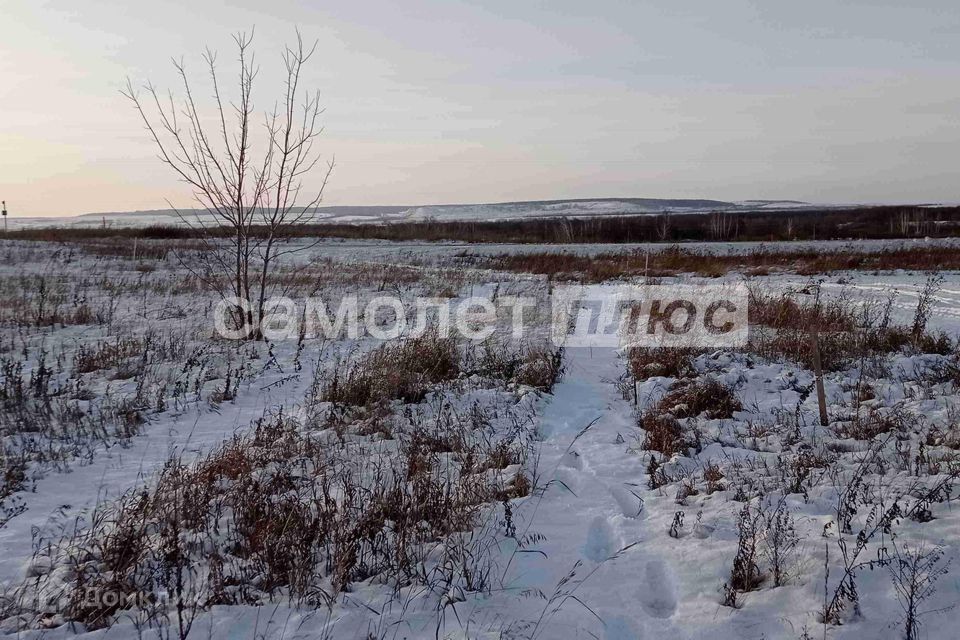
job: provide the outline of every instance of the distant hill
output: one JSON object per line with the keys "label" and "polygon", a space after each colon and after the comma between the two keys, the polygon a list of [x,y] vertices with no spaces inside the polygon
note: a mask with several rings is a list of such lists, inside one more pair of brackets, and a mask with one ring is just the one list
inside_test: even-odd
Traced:
{"label": "distant hill", "polygon": [[[539,218],[658,214],[668,212],[681,214],[714,211],[791,210],[814,206],[804,202],[789,200],[749,200],[734,202],[705,199],[607,198],[526,201],[491,203],[428,205],[416,206],[385,205],[381,206],[320,206],[311,217],[311,222],[324,223],[380,224],[401,221],[433,220],[438,221],[460,221],[467,220],[486,221]],[[212,213],[201,209],[181,210],[179,214],[170,208],[144,211],[89,213],[73,217],[11,218],[10,222],[13,227],[58,226],[72,226],[87,227],[102,225],[122,227],[137,227],[153,225],[182,225],[181,214],[189,220],[208,218]]]}

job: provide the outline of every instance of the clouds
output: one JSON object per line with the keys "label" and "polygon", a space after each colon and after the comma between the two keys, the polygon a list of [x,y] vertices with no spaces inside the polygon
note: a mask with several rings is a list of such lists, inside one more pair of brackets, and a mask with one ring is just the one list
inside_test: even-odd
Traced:
{"label": "clouds", "polygon": [[556,197],[635,196],[742,198],[760,197],[831,201],[955,200],[949,153],[960,141],[955,121],[960,99],[960,54],[954,43],[960,11],[947,2],[908,7],[892,3],[692,3],[578,2],[466,4],[440,1],[324,3],[310,7],[284,0],[225,4],[199,0],[144,8],[118,2],[90,3],[81,12],[68,3],[18,3],[6,10],[15,26],[0,43],[0,192],[24,215],[161,207],[165,198],[186,203],[190,195],[153,161],[153,151],[136,118],[117,91],[126,75],[176,86],[168,57],[183,54],[202,86],[201,52],[206,43],[218,49],[225,74],[231,72],[230,32],[256,25],[261,107],[269,107],[280,82],[279,54],[297,24],[307,37],[319,38],[318,55],[306,81],[322,89],[327,112],[324,148],[336,154],[339,166],[330,186],[328,203],[427,203]]}

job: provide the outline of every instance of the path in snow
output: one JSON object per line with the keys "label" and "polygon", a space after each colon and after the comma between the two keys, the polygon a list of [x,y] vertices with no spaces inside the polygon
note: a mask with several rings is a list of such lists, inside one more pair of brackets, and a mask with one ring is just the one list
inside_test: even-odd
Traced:
{"label": "path in snow", "polygon": [[[535,498],[526,505],[533,513],[530,530],[546,536],[547,540],[535,546],[547,555],[525,554],[514,559],[509,577],[510,585],[521,589],[538,589],[549,598],[561,580],[580,562],[574,580],[589,577],[576,593],[606,624],[601,624],[589,612],[568,600],[563,608],[573,614],[582,628],[615,640],[640,639],[648,631],[651,637],[677,637],[672,621],[678,602],[674,578],[668,565],[653,550],[644,548],[643,542],[650,537],[640,494],[646,493],[643,457],[627,451],[636,429],[631,405],[622,399],[614,383],[623,370],[614,348],[579,348],[566,350],[566,371],[542,417],[544,435],[539,466],[542,482],[555,478],[538,505]],[[582,637],[586,635],[556,620],[552,629],[546,622],[538,637]]]}

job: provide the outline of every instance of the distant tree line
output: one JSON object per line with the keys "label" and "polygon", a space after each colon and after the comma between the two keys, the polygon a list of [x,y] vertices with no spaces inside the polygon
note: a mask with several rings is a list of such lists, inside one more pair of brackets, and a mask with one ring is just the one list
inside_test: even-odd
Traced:
{"label": "distant tree line", "polygon": [[[960,207],[878,206],[855,208],[831,208],[784,211],[635,214],[582,217],[533,218],[490,221],[438,221],[430,220],[381,223],[315,223],[298,225],[285,236],[365,239],[524,243],[607,243],[725,241],[766,241],[943,237],[960,235]],[[104,237],[130,237],[162,239],[189,239],[197,233],[193,228],[172,225],[135,228],[38,228],[13,231],[7,237],[43,240],[69,240]],[[269,228],[253,224],[248,231],[251,237],[269,234]]]}

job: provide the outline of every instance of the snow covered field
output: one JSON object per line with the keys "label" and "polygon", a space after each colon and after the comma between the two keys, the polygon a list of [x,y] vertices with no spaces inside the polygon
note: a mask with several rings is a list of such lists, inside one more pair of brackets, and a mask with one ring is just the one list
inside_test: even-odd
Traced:
{"label": "snow covered field", "polygon": [[[945,272],[934,288],[925,272],[752,275],[748,281],[764,311],[748,349],[650,353],[598,348],[556,349],[547,342],[550,284],[539,277],[464,267],[459,244],[328,241],[292,257],[278,277],[291,297],[395,294],[410,305],[415,295],[460,299],[476,295],[532,295],[541,300],[523,342],[422,345],[430,366],[369,338],[236,344],[213,337],[211,314],[217,298],[180,264],[191,259],[189,246],[176,259],[162,240],[137,246],[0,242],[0,432],[4,469],[0,487],[0,632],[24,638],[608,638],[902,638],[911,618],[924,638],[953,638],[960,587],[960,518],[951,504],[960,467],[960,362],[960,274]],[[810,320],[823,321],[824,388],[829,422],[822,426],[805,336]],[[925,241],[788,244],[776,249],[876,251]],[[472,255],[544,251],[533,245],[469,245]],[[644,246],[551,245],[548,250],[590,255]],[[713,252],[750,251],[755,243],[708,245]],[[913,331],[919,302],[930,311],[919,332]],[[393,375],[420,366],[414,383]],[[711,281],[682,275],[659,283]],[[562,356],[562,376],[551,367]]]}

